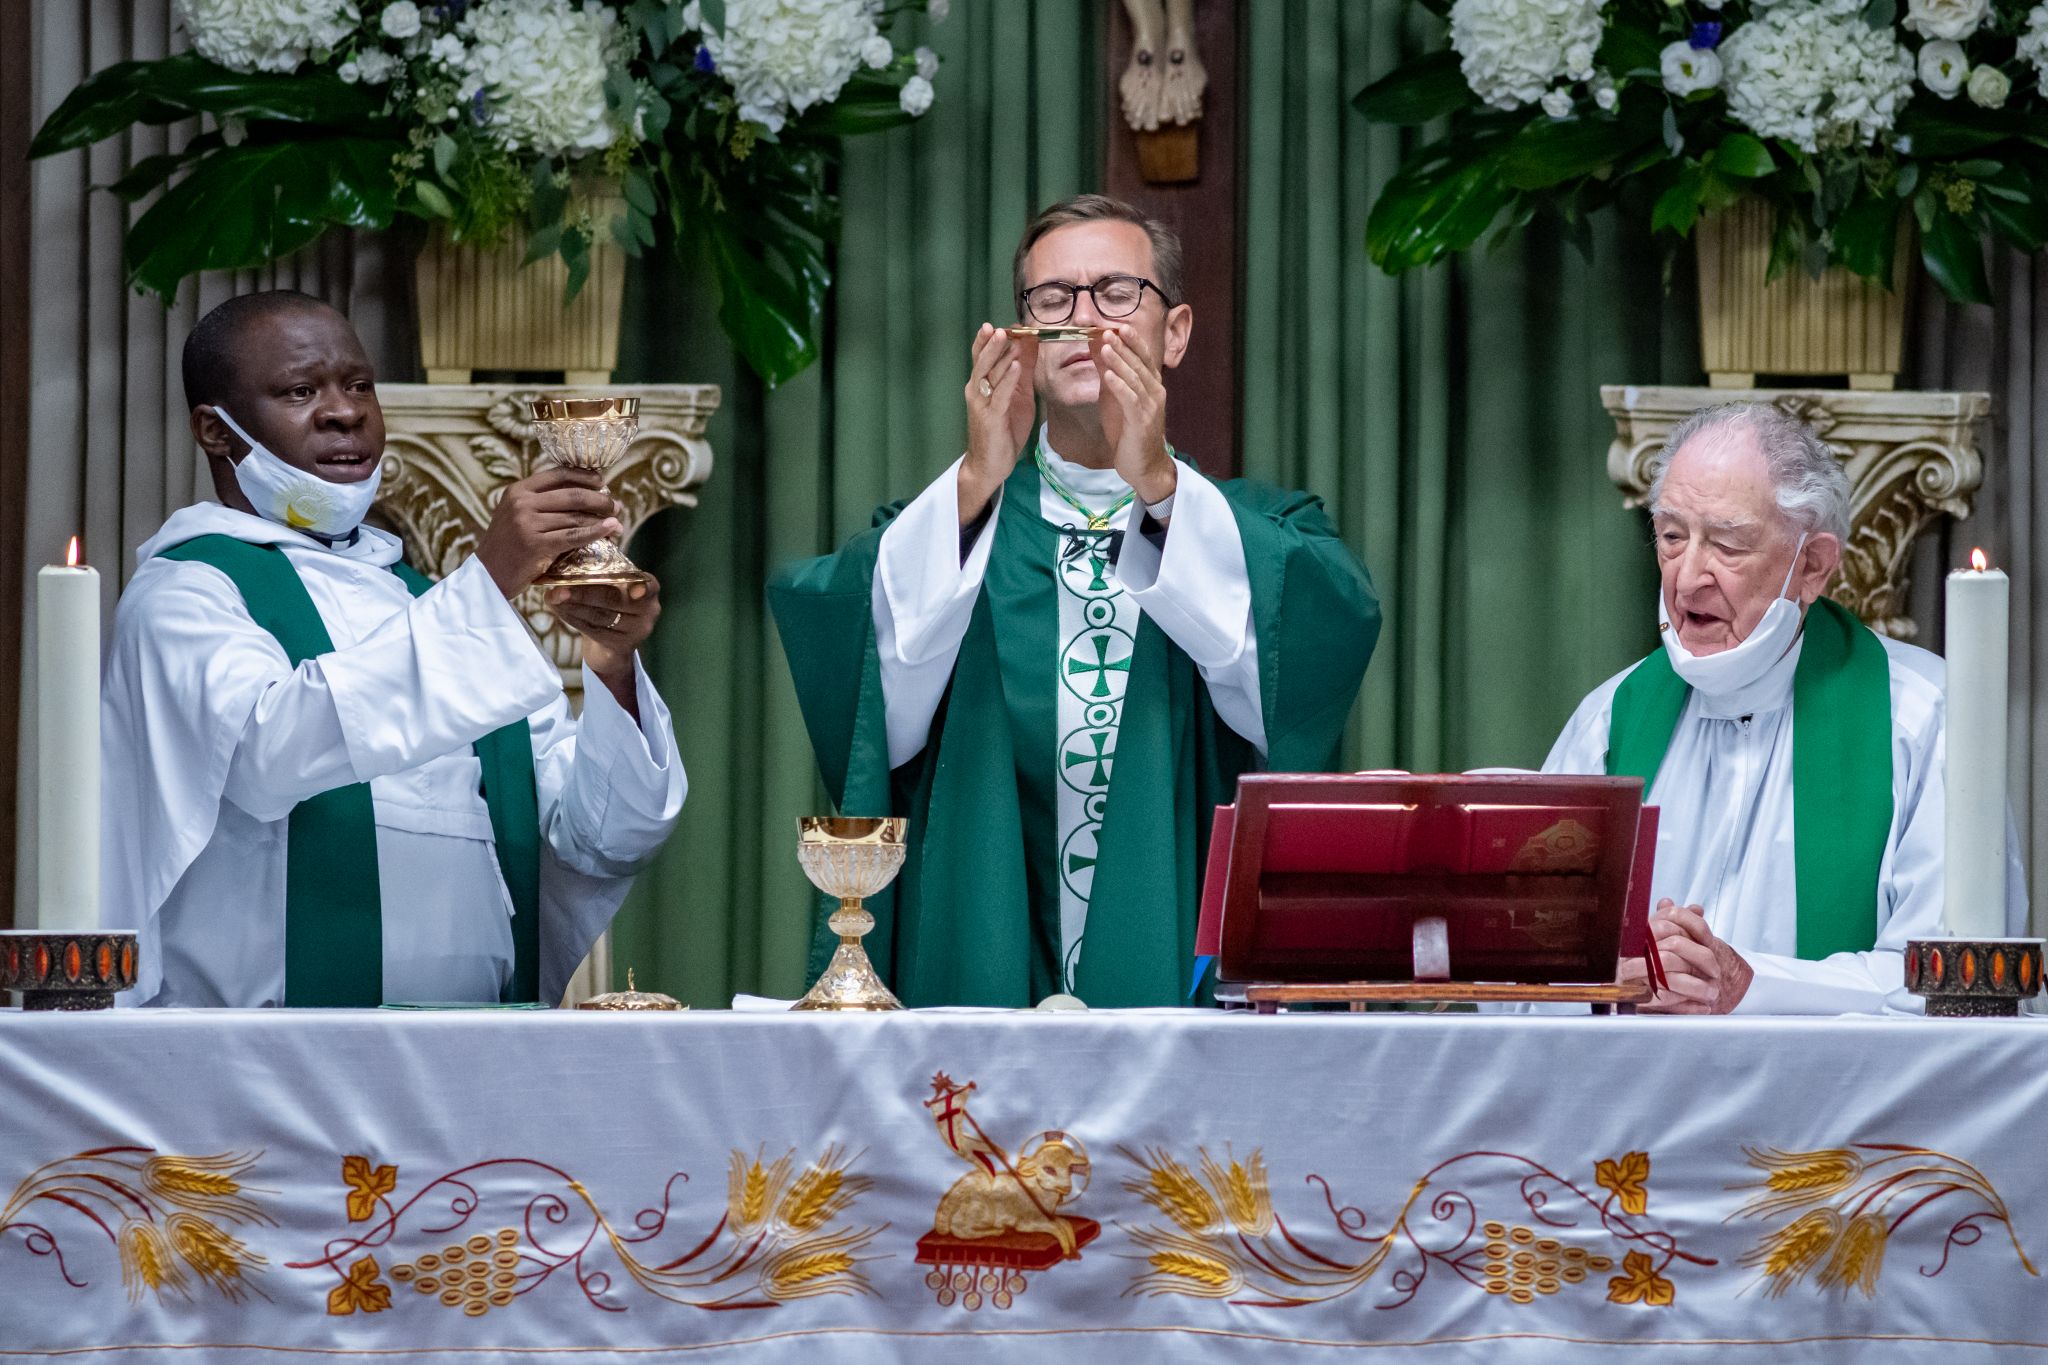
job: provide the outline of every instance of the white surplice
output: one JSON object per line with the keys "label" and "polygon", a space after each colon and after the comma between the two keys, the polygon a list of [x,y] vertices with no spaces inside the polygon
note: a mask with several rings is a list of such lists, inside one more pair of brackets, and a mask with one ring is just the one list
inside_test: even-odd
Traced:
{"label": "white surplice", "polygon": [[[1793,686],[1803,633],[1780,661],[1752,685],[1716,699],[1691,691],[1646,801],[1661,808],[1651,896],[1702,907],[1711,930],[1743,955],[1756,972],[1737,1013],[1822,1014],[1924,1010],[1923,1002],[1903,989],[1903,952],[1909,938],[1940,936],[1944,888],[1944,666],[1940,658],[1923,649],[1884,638],[1890,674],[1892,817],[1872,908],[1877,934],[1873,951],[1837,953],[1816,962],[1798,959],[1793,773]],[[1604,773],[1614,692],[1630,670],[1623,670],[1584,699],[1543,765],[1545,773]],[[2028,906],[2017,839],[2008,837],[2007,933],[2024,934]]]}
{"label": "white surplice", "polygon": [[[417,600],[390,568],[402,555],[398,539],[368,526],[334,548],[258,517],[210,503],[180,509],[138,553],[139,569],[121,596],[103,682],[104,923],[138,931],[142,970],[134,1002],[199,1006],[280,1004],[284,998],[287,817],[300,801],[343,784],[369,782],[375,810],[385,1001],[495,1001],[512,970],[511,901],[498,864],[473,741],[520,718],[530,719],[541,825],[541,998],[552,1002],[677,818],[687,788],[667,709],[636,660],[639,725],[587,669],[582,720],[571,715],[558,673],[481,563],[472,558]],[[304,584],[336,648],[293,669],[277,639],[253,620],[232,580],[210,564],[158,558],[158,552],[205,533],[280,547]]]}
{"label": "white surplice", "polygon": [[[1058,569],[1058,653],[1045,664],[1058,678],[1054,751],[1044,757],[1057,775],[1056,833],[1061,901],[1061,975],[1068,991],[1075,980],[1092,887],[1095,842],[1105,811],[1124,691],[1140,616],[1148,617],[1196,663],[1221,720],[1264,754],[1256,627],[1242,541],[1229,500],[1190,464],[1179,463],[1168,534],[1157,544],[1134,526],[1135,502],[1121,508],[1107,521],[1111,532],[1126,532],[1116,561],[1083,553],[1063,558]],[[957,461],[892,520],[881,537],[872,596],[891,767],[902,766],[922,750],[951,675],[987,571],[997,517],[1005,514],[1000,487],[987,521],[962,562]],[[1132,490],[1116,471],[1077,465],[1057,455],[1042,427],[1038,444],[1054,477],[1091,512],[1108,509]],[[1061,528],[1086,530],[1086,520],[1041,477],[1039,506],[1023,510]]]}

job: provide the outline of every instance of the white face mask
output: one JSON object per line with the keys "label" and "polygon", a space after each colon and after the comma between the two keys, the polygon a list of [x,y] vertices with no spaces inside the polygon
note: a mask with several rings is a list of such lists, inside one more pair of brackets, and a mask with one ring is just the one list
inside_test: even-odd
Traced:
{"label": "white face mask", "polygon": [[249,436],[223,407],[214,409],[226,425],[250,447],[249,451],[234,467],[236,481],[258,515],[292,529],[332,539],[348,536],[365,519],[381,483],[381,461],[367,478],[353,483],[336,483],[290,465]]}
{"label": "white face mask", "polygon": [[1800,604],[1784,595],[1798,566],[1806,536],[1802,534],[1780,593],[1747,638],[1728,649],[1710,655],[1694,656],[1680,642],[1678,629],[1671,623],[1662,586],[1657,594],[1660,636],[1674,670],[1683,681],[1709,698],[1731,694],[1757,681],[1784,656],[1798,634],[1802,618]]}

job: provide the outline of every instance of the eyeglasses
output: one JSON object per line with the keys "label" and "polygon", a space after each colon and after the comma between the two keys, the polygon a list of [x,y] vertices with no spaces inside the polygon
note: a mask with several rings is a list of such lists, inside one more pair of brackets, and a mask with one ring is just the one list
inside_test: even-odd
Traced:
{"label": "eyeglasses", "polygon": [[1106,275],[1085,286],[1062,281],[1049,281],[1022,291],[1019,297],[1025,311],[1038,323],[1052,325],[1066,323],[1073,315],[1078,295],[1086,292],[1091,298],[1095,311],[1104,318],[1120,319],[1132,315],[1141,306],[1146,288],[1158,295],[1166,307],[1173,306],[1159,286],[1148,279],[1127,275]]}

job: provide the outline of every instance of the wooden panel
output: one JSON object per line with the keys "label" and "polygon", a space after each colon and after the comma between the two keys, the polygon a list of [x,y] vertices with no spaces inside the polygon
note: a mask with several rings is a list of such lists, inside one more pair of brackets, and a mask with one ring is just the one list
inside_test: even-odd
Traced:
{"label": "wooden panel", "polygon": [[1148,184],[1140,176],[1136,138],[1123,121],[1117,84],[1132,52],[1132,28],[1121,4],[1108,2],[1103,97],[1105,147],[1104,192],[1133,204],[1172,228],[1181,238],[1185,252],[1186,301],[1192,307],[1195,325],[1190,349],[1180,368],[1168,373],[1168,438],[1212,475],[1233,476],[1239,471],[1240,345],[1237,320],[1239,267],[1238,158],[1239,79],[1238,0],[1195,0],[1197,48],[1209,79],[1199,123],[1199,177],[1187,184]]}
{"label": "wooden panel", "polygon": [[16,57],[0,66],[0,929],[16,927],[15,892],[20,686],[23,657],[22,622],[29,402],[29,176],[26,155],[31,129],[31,6],[25,3],[0,4],[0,49]]}

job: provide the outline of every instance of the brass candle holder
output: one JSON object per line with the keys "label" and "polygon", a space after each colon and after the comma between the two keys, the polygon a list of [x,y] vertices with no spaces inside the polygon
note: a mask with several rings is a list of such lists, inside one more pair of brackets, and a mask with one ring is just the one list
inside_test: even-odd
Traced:
{"label": "brass candle holder", "polygon": [[830,962],[810,991],[791,1008],[795,1010],[861,1011],[872,1012],[898,1010],[904,1008],[876,973],[861,941],[876,923],[862,901],[883,889],[896,876],[905,859],[907,821],[901,818],[810,817],[800,820],[798,859],[809,880],[821,891],[841,900],[827,924],[841,939]]}
{"label": "brass candle holder", "polygon": [[[531,406],[534,433],[544,455],[552,464],[604,473],[619,460],[638,432],[638,397],[558,398],[534,399]],[[627,585],[641,580],[646,575],[627,558],[617,541],[605,538],[559,556],[535,584],[543,588],[597,584]]]}

